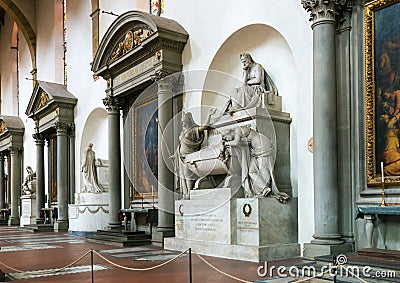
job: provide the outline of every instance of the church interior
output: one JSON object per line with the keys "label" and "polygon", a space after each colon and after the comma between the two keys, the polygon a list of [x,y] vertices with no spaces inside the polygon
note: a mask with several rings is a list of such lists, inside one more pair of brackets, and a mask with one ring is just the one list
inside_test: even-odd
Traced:
{"label": "church interior", "polygon": [[400,0],[311,0],[249,1],[117,0],[0,0],[0,281],[43,282],[108,282],[279,282],[400,282],[400,107],[400,34],[397,23],[400,13]]}

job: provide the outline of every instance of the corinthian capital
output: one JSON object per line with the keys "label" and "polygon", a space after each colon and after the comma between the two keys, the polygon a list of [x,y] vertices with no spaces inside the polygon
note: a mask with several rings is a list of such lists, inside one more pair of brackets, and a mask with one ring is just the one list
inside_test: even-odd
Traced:
{"label": "corinthian capital", "polygon": [[331,21],[335,21],[337,16],[341,10],[344,5],[349,1],[347,0],[301,0],[303,7],[306,11],[310,13],[310,20],[314,23],[325,20]]}
{"label": "corinthian capital", "polygon": [[120,104],[119,99],[113,96],[109,95],[107,95],[103,100],[103,104],[105,105],[108,112],[117,112],[119,113],[120,108]]}

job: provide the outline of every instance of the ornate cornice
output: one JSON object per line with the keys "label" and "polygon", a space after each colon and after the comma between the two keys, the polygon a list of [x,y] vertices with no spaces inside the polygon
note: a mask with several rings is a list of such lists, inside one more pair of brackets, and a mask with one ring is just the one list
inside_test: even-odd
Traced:
{"label": "ornate cornice", "polygon": [[108,112],[115,112],[119,113],[120,109],[120,103],[119,99],[113,96],[109,95],[107,95],[103,100],[103,104],[104,104]]}
{"label": "ornate cornice", "polygon": [[321,21],[331,21],[335,22],[337,16],[348,1],[349,0],[301,0],[303,7],[306,11],[310,13],[310,20],[315,24]]}

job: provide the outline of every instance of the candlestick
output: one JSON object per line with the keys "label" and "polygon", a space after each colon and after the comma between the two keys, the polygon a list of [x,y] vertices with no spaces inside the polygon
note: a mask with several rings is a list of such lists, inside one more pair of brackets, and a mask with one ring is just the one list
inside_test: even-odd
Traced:
{"label": "candlestick", "polygon": [[382,184],[382,200],[380,204],[378,205],[381,206],[385,206],[387,205],[385,201],[384,183],[384,177],[383,162],[381,162],[381,168]]}

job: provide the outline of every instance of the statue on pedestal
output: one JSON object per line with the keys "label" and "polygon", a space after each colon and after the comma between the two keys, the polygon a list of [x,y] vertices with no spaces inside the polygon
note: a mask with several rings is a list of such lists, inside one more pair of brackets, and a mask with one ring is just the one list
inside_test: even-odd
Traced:
{"label": "statue on pedestal", "polygon": [[96,163],[95,153],[92,149],[93,145],[92,143],[89,143],[84,153],[84,159],[81,167],[81,171],[83,174],[83,181],[84,185],[83,192],[96,193],[101,193],[103,190],[99,184],[98,181]]}
{"label": "statue on pedestal", "polygon": [[[274,159],[273,155],[274,151],[274,144],[264,135],[246,126],[242,126],[224,134],[225,146],[241,146],[242,156],[242,185],[245,191],[245,197],[266,197],[270,195],[283,203],[287,202],[291,197],[285,193],[279,191],[276,185],[273,169],[274,167]],[[240,145],[241,140],[245,145]]]}
{"label": "statue on pedestal", "polygon": [[257,107],[266,107],[267,104],[274,104],[272,96],[279,94],[276,86],[261,64],[255,62],[249,53],[240,53],[240,59],[243,65],[243,85],[234,89],[233,93],[228,102],[225,108],[225,112],[231,114],[237,111]]}
{"label": "statue on pedestal", "polygon": [[26,171],[27,171],[27,175],[22,185],[22,195],[31,195],[35,193],[36,191],[36,174],[30,166],[27,166]]}

